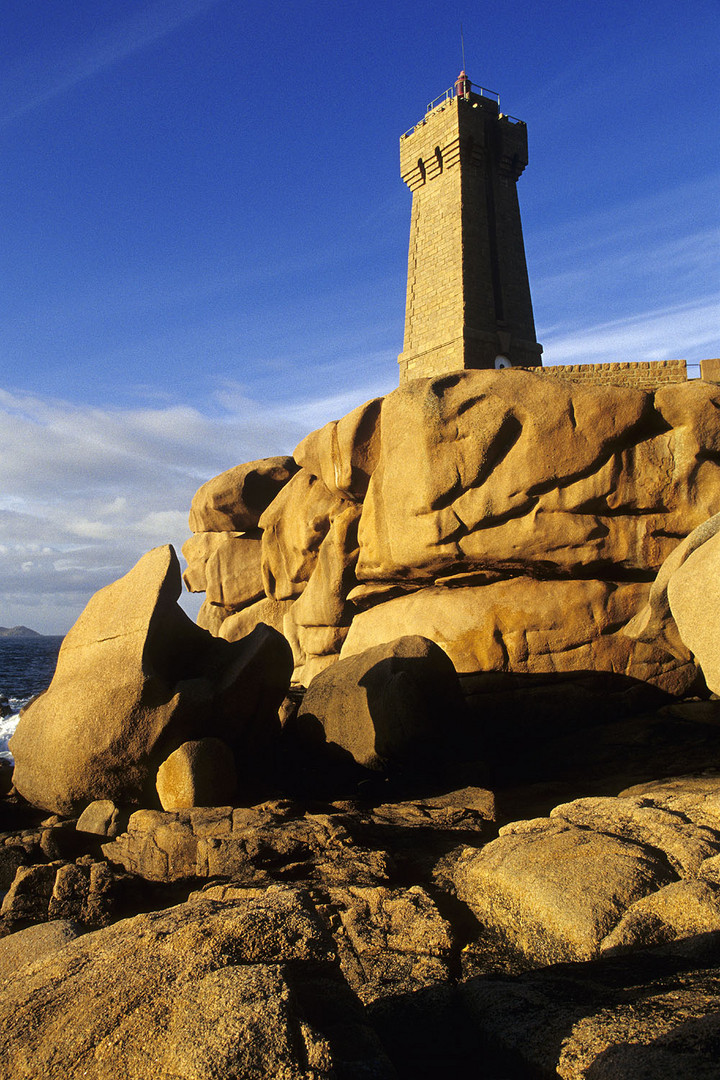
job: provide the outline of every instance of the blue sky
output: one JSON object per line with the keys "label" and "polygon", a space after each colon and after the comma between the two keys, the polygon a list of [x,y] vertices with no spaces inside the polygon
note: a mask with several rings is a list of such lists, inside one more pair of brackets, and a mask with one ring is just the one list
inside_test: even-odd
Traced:
{"label": "blue sky", "polygon": [[530,162],[518,186],[537,328],[549,363],[720,356],[720,153],[718,149],[720,10],[719,0],[661,0],[459,3],[453,7],[415,0],[244,3],[239,0],[7,0],[0,10],[0,180],[5,210],[0,247],[0,625],[22,622],[46,632],[66,632],[94,590],[124,573],[149,546],[186,539],[189,502],[203,480],[241,461],[290,450],[308,430],[397,385],[396,358],[402,347],[410,194],[399,179],[397,138],[458,75],[462,20],[468,73],[474,81],[500,93],[501,109],[528,122]]}

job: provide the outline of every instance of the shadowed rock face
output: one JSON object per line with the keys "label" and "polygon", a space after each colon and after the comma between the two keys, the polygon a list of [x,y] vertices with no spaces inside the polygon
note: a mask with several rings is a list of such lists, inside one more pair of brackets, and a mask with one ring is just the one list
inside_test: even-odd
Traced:
{"label": "shadowed rock face", "polygon": [[188,739],[210,736],[221,737],[244,762],[245,755],[260,755],[278,727],[277,708],[288,686],[291,667],[290,649],[280,634],[264,626],[239,643],[222,642],[194,624],[176,604],[181,590],[179,563],[170,546],[149,551],[125,577],[97,592],[63,642],[51,687],[24,711],[11,744],[15,759],[14,786],[32,804],[58,813],[71,813],[100,798],[122,803],[158,804],[153,791],[157,768],[168,755]]}
{"label": "shadowed rock face", "polygon": [[390,643],[366,650],[360,655],[343,659],[315,677],[300,706],[295,724],[298,733],[306,730],[309,741],[314,724],[328,743],[351,755],[355,762],[370,769],[381,769],[399,764],[434,764],[437,768],[442,760],[459,756],[463,734],[464,703],[455,670],[445,653],[432,641],[418,637],[402,637]]}
{"label": "shadowed rock face", "polygon": [[[720,509],[720,388],[697,380],[649,392],[613,386],[589,386],[513,370],[464,372],[443,378],[414,380],[306,437],[295,452],[300,470],[262,513],[262,570],[266,597],[292,605],[284,615],[285,632],[293,646],[297,679],[306,683],[336,659],[412,632],[439,642],[462,671],[499,670],[533,673],[588,670],[620,672],[682,694],[697,674],[688,651],[623,638],[622,627],[645,606],[652,578],[680,540]],[[239,587],[212,585],[214,596],[239,595]],[[218,632],[231,610],[216,605]]]}

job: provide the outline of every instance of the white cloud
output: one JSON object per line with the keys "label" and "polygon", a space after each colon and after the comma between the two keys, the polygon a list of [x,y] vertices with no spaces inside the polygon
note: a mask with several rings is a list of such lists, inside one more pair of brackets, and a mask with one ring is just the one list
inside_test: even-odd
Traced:
{"label": "white cloud", "polygon": [[[147,549],[171,542],[178,552],[189,535],[188,514],[193,494],[205,480],[241,462],[290,451],[309,430],[343,414],[378,390],[294,403],[289,407],[264,406],[228,386],[216,416],[187,405],[137,409],[97,408],[29,394],[20,395],[0,390],[0,475],[4,476],[0,505],[0,625],[23,623],[43,632],[65,633],[95,591],[128,571]],[[184,604],[195,613],[200,600],[188,597]]]}
{"label": "white cloud", "polygon": [[717,346],[720,323],[720,299],[704,298],[693,304],[679,305],[674,308],[648,311],[638,315],[594,325],[583,329],[575,328],[564,331],[558,327],[543,335],[544,362],[550,364],[661,360],[679,358],[708,357]]}
{"label": "white cloud", "polygon": [[164,510],[152,512],[144,516],[137,524],[137,534],[152,537],[160,535],[171,535],[176,536],[188,531],[188,510]]}
{"label": "white cloud", "polygon": [[533,229],[528,234],[529,260],[535,315],[546,364],[684,358],[693,363],[710,356],[717,356],[720,349],[719,285],[720,281],[720,231],[716,210],[720,197],[720,176],[709,176],[654,193],[650,196],[591,212],[548,229]]}
{"label": "white cloud", "polygon": [[114,529],[113,525],[99,521],[92,521],[80,518],[66,525],[66,531],[78,537],[93,540],[99,540],[110,539],[114,534]]}

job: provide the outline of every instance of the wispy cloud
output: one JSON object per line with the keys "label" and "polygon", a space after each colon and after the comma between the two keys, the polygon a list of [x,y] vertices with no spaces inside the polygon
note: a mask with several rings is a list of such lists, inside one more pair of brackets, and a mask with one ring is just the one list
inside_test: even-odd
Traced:
{"label": "wispy cloud", "polygon": [[542,336],[545,351],[544,362],[552,365],[599,362],[646,361],[680,358],[691,359],[715,355],[720,327],[720,301],[716,298],[703,298],[694,303],[647,311],[637,315],[564,332],[559,328],[551,328]]}
{"label": "wispy cloud", "polygon": [[683,357],[692,362],[717,354],[720,347],[720,223],[716,210],[720,202],[720,176],[709,176],[621,205],[581,216],[550,229],[534,229],[529,234],[529,255],[534,307],[547,363],[563,363],[617,360],[650,360]]}
{"label": "wispy cloud", "polygon": [[363,400],[362,391],[293,403],[291,407],[266,406],[242,394],[241,389],[228,385],[212,416],[188,405],[138,409],[100,409],[36,395],[19,395],[0,390],[0,475],[4,478],[0,492],[0,625],[24,623],[45,632],[66,632],[94,591],[126,572],[145,551],[159,544],[172,543],[178,551],[189,535],[187,519],[192,496],[203,481],[243,461],[290,451],[309,430],[339,416]]}
{"label": "wispy cloud", "polygon": [[81,46],[51,55],[38,52],[6,68],[0,84],[0,124],[5,124],[35,109],[126,57],[147,47],[217,4],[221,0],[157,0],[138,12],[87,39]]}

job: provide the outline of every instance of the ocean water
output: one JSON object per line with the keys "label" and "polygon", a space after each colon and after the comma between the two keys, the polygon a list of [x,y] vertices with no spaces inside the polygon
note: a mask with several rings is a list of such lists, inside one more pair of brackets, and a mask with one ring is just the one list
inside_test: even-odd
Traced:
{"label": "ocean water", "polygon": [[10,714],[0,718],[0,757],[12,760],[7,744],[18,722],[20,709],[34,697],[48,687],[54,674],[58,653],[63,639],[61,635],[35,638],[0,638],[0,710],[10,708]]}

